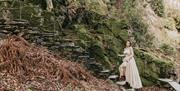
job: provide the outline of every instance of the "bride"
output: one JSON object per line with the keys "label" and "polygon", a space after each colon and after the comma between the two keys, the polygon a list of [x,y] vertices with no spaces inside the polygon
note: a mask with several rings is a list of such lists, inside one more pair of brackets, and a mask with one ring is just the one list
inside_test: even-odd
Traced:
{"label": "bride", "polygon": [[123,59],[123,63],[119,66],[120,78],[120,80],[124,80],[129,83],[132,88],[137,89],[142,88],[142,85],[138,70],[134,57],[134,54],[133,49],[131,45],[131,43],[132,42],[128,41],[126,43],[126,48],[124,48],[124,54],[119,56],[125,56]]}

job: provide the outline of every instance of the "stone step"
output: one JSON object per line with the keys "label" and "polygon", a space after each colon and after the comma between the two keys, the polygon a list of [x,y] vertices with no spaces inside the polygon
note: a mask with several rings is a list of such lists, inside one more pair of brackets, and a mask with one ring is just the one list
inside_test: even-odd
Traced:
{"label": "stone step", "polygon": [[29,21],[24,19],[13,19],[13,21],[20,22],[28,22],[29,24]]}
{"label": "stone step", "polygon": [[17,29],[16,28],[16,27],[11,28],[13,27],[6,27],[4,28],[0,28],[3,30],[7,30],[8,32],[12,32]]}
{"label": "stone step", "polygon": [[7,34],[9,33],[1,33],[0,31],[0,35],[1,37],[0,38],[6,35]]}
{"label": "stone step", "polygon": [[33,30],[38,30],[40,28],[36,27],[29,27],[26,29]]}
{"label": "stone step", "polygon": [[41,32],[30,30],[26,32],[29,34],[39,34]]}
{"label": "stone step", "polygon": [[60,47],[61,46],[73,46],[71,47],[75,46],[75,43],[71,42],[70,42],[66,43],[61,43]]}
{"label": "stone step", "polygon": [[67,30],[62,30],[62,32],[66,34],[73,33],[75,32],[73,30],[69,30],[65,29]]}
{"label": "stone step", "polygon": [[[3,8],[0,10],[19,10],[19,8]],[[0,0],[0,2],[1,2],[1,1]]]}
{"label": "stone step", "polygon": [[53,33],[39,33],[41,36],[46,37],[54,37],[56,35]]}
{"label": "stone step", "polygon": [[127,89],[127,91],[137,91],[134,89]]}
{"label": "stone step", "polygon": [[39,16],[35,15],[32,17],[41,18],[45,18],[43,16]]}
{"label": "stone step", "polygon": [[107,69],[108,70],[104,70],[100,72],[102,73],[109,73],[111,71]]}
{"label": "stone step", "polygon": [[18,29],[21,30],[26,28],[24,27],[15,26],[5,25],[0,25],[0,28],[6,30],[13,30],[11,29],[15,30]]}
{"label": "stone step", "polygon": [[[70,38],[61,38],[57,39],[54,40],[64,42],[69,42],[78,41],[80,39]],[[62,34],[57,34],[60,36]],[[56,32],[55,34],[57,35]]]}
{"label": "stone step", "polygon": [[112,79],[116,79],[120,76],[116,75],[111,75],[107,78]]}
{"label": "stone step", "polygon": [[116,83],[117,85],[121,85],[122,86],[126,84],[126,81],[117,81]]}
{"label": "stone step", "polygon": [[8,25],[0,25],[0,28],[3,28],[9,26],[7,27],[12,27]]}
{"label": "stone step", "polygon": [[0,25],[0,28],[5,30],[16,29],[25,29],[25,27],[14,26],[6,25]]}
{"label": "stone step", "polygon": [[16,25],[20,26],[29,25],[29,22],[24,20],[16,20],[18,21],[14,20],[10,22],[8,22],[8,25]]}
{"label": "stone step", "polygon": [[62,39],[58,41],[65,42],[69,42],[78,41],[80,39]]}
{"label": "stone step", "polygon": [[82,55],[84,56],[78,56],[78,58],[89,58],[91,56],[87,55]]}
{"label": "stone step", "polygon": [[61,48],[65,48],[74,49],[81,48],[79,46],[75,46],[63,45],[58,46]]}
{"label": "stone step", "polygon": [[54,42],[54,45],[61,45],[61,42]]}
{"label": "stone step", "polygon": [[12,0],[0,0],[0,2],[12,2]]}
{"label": "stone step", "polygon": [[0,30],[0,33],[6,34],[10,32],[6,30]]}
{"label": "stone step", "polygon": [[161,78],[157,80],[164,82],[165,82],[171,85],[172,88],[177,91],[180,91],[180,84],[179,84],[176,82],[170,79],[167,79]]}
{"label": "stone step", "polygon": [[84,54],[87,55],[85,54],[89,55],[89,52],[87,51],[86,51],[81,54]]}
{"label": "stone step", "polygon": [[102,64],[95,62],[91,62],[87,64],[91,65],[102,66]]}
{"label": "stone step", "polygon": [[2,18],[0,18],[0,23],[1,25],[5,23],[3,22],[6,22],[6,20]]}
{"label": "stone step", "polygon": [[42,44],[46,46],[58,46],[59,48],[63,48],[76,49],[81,47],[77,46],[73,43],[67,43],[55,42],[49,43],[51,42],[43,42]]}
{"label": "stone step", "polygon": [[91,60],[95,60],[95,58],[88,58]]}

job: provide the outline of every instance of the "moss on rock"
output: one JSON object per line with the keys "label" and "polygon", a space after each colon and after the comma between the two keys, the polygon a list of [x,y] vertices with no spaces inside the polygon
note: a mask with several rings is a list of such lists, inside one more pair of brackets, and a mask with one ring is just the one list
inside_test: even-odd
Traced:
{"label": "moss on rock", "polygon": [[156,84],[158,80],[156,79],[163,78],[168,78],[172,75],[168,74],[171,73],[171,72],[174,68],[174,66],[172,62],[165,60],[164,60],[157,58],[154,56],[150,54],[137,49],[135,51],[136,56],[135,58],[137,63],[141,78],[142,78],[143,83],[145,86],[148,85]]}

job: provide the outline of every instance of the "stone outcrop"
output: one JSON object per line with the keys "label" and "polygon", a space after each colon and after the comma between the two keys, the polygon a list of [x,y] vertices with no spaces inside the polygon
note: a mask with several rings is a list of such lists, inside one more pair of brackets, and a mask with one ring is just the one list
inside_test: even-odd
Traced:
{"label": "stone outcrop", "polygon": [[[118,67],[122,62],[122,58],[118,57],[118,54],[122,54],[125,42],[131,36],[142,37],[144,38],[141,30],[146,30],[145,25],[138,20],[143,20],[141,16],[136,16],[136,14],[132,17],[130,14],[129,16],[121,12],[113,6],[114,4],[107,0],[98,0],[100,1],[92,0],[77,0],[68,5],[64,3],[55,3],[59,6],[54,12],[50,12],[45,10],[37,5],[30,2],[26,3],[22,7],[22,20],[16,20],[19,19],[19,10],[10,10],[14,18],[9,24],[5,24],[4,19],[1,19],[0,24],[1,35],[11,33],[21,35],[30,42],[38,44],[46,47],[58,53],[67,59],[70,59],[82,63],[98,77],[99,77],[100,71],[107,69],[111,69],[111,74],[118,74]],[[137,61],[138,66],[144,85],[152,85],[157,83],[157,79],[161,77],[167,78],[172,76],[171,73],[174,68],[174,66],[172,62],[166,59],[161,58],[157,56],[150,51],[146,49],[142,51],[140,48],[136,48],[135,52],[135,56]],[[162,37],[158,34],[166,35],[160,28],[164,26],[160,23],[164,20],[156,15],[153,11],[150,6],[147,6],[142,14],[145,22],[149,25],[148,29],[152,31],[158,39],[157,43],[161,42],[161,39],[165,41],[162,42],[166,42],[165,36]],[[128,31],[132,32],[134,28],[136,31],[130,36],[129,34]],[[134,25],[132,30],[129,21],[133,25]],[[146,37],[145,43],[150,40]],[[174,29],[174,24],[170,28]],[[136,38],[134,42],[138,41]],[[21,34],[22,31],[25,34]],[[133,34],[136,33],[136,35]]]}

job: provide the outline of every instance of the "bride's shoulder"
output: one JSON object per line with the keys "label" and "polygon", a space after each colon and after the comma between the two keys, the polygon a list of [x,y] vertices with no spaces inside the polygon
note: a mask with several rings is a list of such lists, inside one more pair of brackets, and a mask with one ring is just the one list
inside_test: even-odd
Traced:
{"label": "bride's shoulder", "polygon": [[129,49],[133,49],[133,47],[129,47]]}
{"label": "bride's shoulder", "polygon": [[125,47],[124,50],[129,49],[133,49],[133,47]]}

